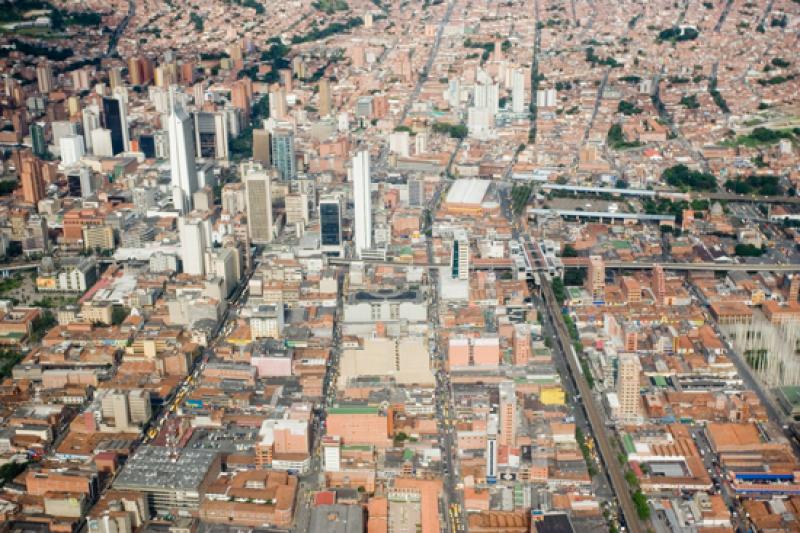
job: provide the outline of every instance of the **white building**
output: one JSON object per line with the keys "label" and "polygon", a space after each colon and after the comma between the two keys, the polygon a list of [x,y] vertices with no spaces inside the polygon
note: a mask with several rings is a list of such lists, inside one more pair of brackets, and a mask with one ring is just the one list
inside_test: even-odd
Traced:
{"label": "white building", "polygon": [[114,157],[111,137],[111,132],[109,129],[101,128],[97,128],[92,130],[90,135],[93,154],[102,157]]}
{"label": "white building", "polygon": [[525,84],[524,75],[522,69],[514,69],[512,75],[512,111],[515,113],[520,114],[525,112]]}
{"label": "white building", "polygon": [[368,151],[362,150],[356,154],[352,160],[352,169],[354,204],[354,236],[356,252],[361,257],[361,251],[372,248],[372,228],[371,195],[370,164]]}
{"label": "white building", "polygon": [[397,131],[390,134],[389,141],[389,146],[390,152],[398,155],[402,157],[408,157],[410,152],[410,135],[408,131]]}
{"label": "white building", "polygon": [[174,89],[171,89],[170,98],[172,109],[167,121],[167,128],[169,136],[169,147],[174,207],[181,213],[186,213],[191,210],[192,195],[198,188],[196,169],[195,165],[194,136],[191,119],[184,109],[182,105],[178,103],[175,97]]}
{"label": "white building", "polygon": [[82,136],[75,134],[62,137],[60,140],[60,151],[62,162],[64,166],[70,166],[78,163],[85,153],[84,146],[84,140]]}
{"label": "white building", "polygon": [[183,265],[183,272],[187,274],[194,275],[203,276],[205,272],[206,228],[203,220],[196,218],[179,217],[178,221],[181,245],[181,253]]}

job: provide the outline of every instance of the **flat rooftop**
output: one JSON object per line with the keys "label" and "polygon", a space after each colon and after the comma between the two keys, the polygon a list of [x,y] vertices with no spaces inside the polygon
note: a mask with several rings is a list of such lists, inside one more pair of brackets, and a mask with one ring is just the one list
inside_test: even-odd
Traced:
{"label": "flat rooftop", "polygon": [[177,450],[173,455],[171,448],[155,446],[142,446],[126,464],[124,468],[113,484],[115,489],[143,490],[169,489],[177,491],[195,491],[206,476],[218,453],[211,450],[185,449]]}
{"label": "flat rooftop", "polygon": [[459,179],[453,183],[447,195],[446,202],[450,204],[465,204],[480,205],[484,200],[490,184],[490,180],[470,179]]}

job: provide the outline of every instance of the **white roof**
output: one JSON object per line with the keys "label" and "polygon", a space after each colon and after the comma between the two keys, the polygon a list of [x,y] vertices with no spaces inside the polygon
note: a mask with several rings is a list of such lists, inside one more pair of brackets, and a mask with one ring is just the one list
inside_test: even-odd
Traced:
{"label": "white roof", "polygon": [[446,202],[454,204],[469,204],[480,205],[486,195],[490,182],[489,180],[471,179],[459,179],[453,183],[448,193]]}

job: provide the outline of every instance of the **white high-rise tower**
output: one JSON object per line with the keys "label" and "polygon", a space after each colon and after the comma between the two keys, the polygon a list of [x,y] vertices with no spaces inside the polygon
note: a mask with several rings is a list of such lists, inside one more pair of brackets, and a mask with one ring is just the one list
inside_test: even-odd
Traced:
{"label": "white high-rise tower", "polygon": [[170,151],[171,178],[173,193],[173,202],[176,209],[181,213],[188,213],[191,209],[192,196],[198,189],[198,183],[195,163],[194,138],[193,128],[191,119],[184,109],[182,105],[178,103],[175,97],[174,88],[170,88],[170,102],[171,110],[167,123]]}
{"label": "white high-rise tower", "polygon": [[524,77],[522,69],[515,69],[512,74],[512,111],[517,114],[525,113],[525,98]]}
{"label": "white high-rise tower", "polygon": [[363,250],[372,248],[372,229],[370,183],[370,164],[368,151],[362,150],[356,154],[352,160],[352,168],[354,203],[354,237],[357,255],[360,257]]}

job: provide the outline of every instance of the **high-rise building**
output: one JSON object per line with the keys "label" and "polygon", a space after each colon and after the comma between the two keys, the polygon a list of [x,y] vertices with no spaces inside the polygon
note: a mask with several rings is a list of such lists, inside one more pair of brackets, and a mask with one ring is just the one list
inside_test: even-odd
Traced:
{"label": "high-rise building", "polygon": [[181,246],[181,254],[183,265],[183,272],[190,275],[204,276],[205,272],[206,231],[205,225],[202,220],[198,218],[181,216],[178,220],[179,231]]}
{"label": "high-rise building", "polygon": [[330,81],[326,78],[322,78],[319,83],[319,115],[322,117],[331,116],[332,104]]}
{"label": "high-rise building", "polygon": [[45,123],[41,122],[38,122],[31,125],[30,129],[33,154],[40,158],[48,152],[46,137],[45,136]]}
{"label": "high-rise building", "polygon": [[496,479],[497,473],[498,445],[497,440],[498,434],[499,418],[497,414],[489,414],[487,418],[486,452],[485,456],[486,468],[486,476],[488,480]]}
{"label": "high-rise building", "polygon": [[342,229],[341,204],[338,197],[329,196],[320,198],[319,206],[320,228],[320,240],[323,251],[339,251],[342,245]]}
{"label": "high-rise building", "polygon": [[285,120],[288,113],[288,109],[286,97],[286,92],[285,88],[281,87],[269,93],[269,99],[270,117],[271,117],[277,120]]}
{"label": "high-rise building", "polygon": [[246,190],[248,233],[252,242],[258,244],[264,244],[272,241],[273,235],[272,202],[271,179],[270,173],[266,170],[256,167],[251,169],[245,174],[244,179]]}
{"label": "high-rise building", "polygon": [[100,111],[99,107],[95,105],[91,105],[82,110],[82,123],[85,146],[86,150],[93,153],[92,135],[91,134],[94,130],[101,127],[100,115]]}
{"label": "high-rise building", "polygon": [[389,139],[389,146],[390,152],[398,155],[402,157],[409,157],[410,153],[410,135],[408,131],[397,131],[390,134]]}
{"label": "high-rise building", "polygon": [[37,83],[39,92],[44,95],[49,94],[54,88],[52,69],[51,65],[46,61],[37,65],[36,70]]}
{"label": "high-rise building", "polygon": [[82,158],[85,153],[83,137],[79,135],[71,135],[60,138],[60,152],[62,163],[66,166],[72,165],[78,162]]}
{"label": "high-rise building", "polygon": [[356,252],[360,258],[363,250],[372,248],[372,224],[371,201],[371,186],[369,152],[361,149],[352,159],[352,170],[354,205],[354,237]]}
{"label": "high-rise building", "polygon": [[605,265],[602,256],[593,255],[589,257],[588,273],[586,281],[586,287],[592,298],[593,302],[604,302],[605,296]]}
{"label": "high-rise building", "polygon": [[512,112],[519,114],[525,112],[525,84],[524,75],[522,69],[514,69],[512,76]]}
{"label": "high-rise building", "polygon": [[271,140],[271,136],[268,130],[264,129],[253,129],[253,160],[265,166],[269,166],[271,163],[271,158],[270,154],[271,148],[270,144]]}
{"label": "high-rise building", "polygon": [[655,300],[657,305],[664,305],[666,298],[666,283],[665,274],[662,265],[655,265],[653,269],[653,289]]}
{"label": "high-rise building", "polygon": [[419,132],[415,137],[415,155],[423,154],[427,153],[428,149],[428,136],[427,132]]}
{"label": "high-rise building", "polygon": [[516,446],[517,407],[516,392],[514,382],[508,381],[499,383],[499,413],[500,427],[498,443],[502,446]]}
{"label": "high-rise building", "polygon": [[45,196],[45,184],[42,175],[40,161],[34,157],[27,156],[22,159],[21,166],[20,175],[23,193],[23,198],[25,202],[35,205]]}
{"label": "high-rise building", "polygon": [[640,366],[638,358],[632,354],[624,354],[619,356],[618,363],[617,385],[616,389],[619,403],[619,409],[618,414],[620,418],[625,419],[637,418],[640,414]]}
{"label": "high-rise building", "polygon": [[96,128],[90,133],[93,154],[97,156],[106,157],[111,157],[114,155],[112,145],[112,134],[111,130],[103,128]]}
{"label": "high-rise building", "polygon": [[212,159],[227,160],[229,151],[228,144],[228,129],[224,114],[220,112],[201,112],[194,112],[194,121],[195,141],[196,147],[195,152],[198,157]]}
{"label": "high-rise building", "polygon": [[112,151],[114,155],[118,154],[127,150],[129,142],[128,137],[128,128],[126,112],[126,107],[124,101],[118,97],[104,97],[102,101],[103,105],[103,111],[104,127],[111,131]]}
{"label": "high-rise building", "polygon": [[468,238],[466,232],[461,231],[454,235],[451,253],[450,269],[451,279],[469,280],[470,251]]}
{"label": "high-rise building", "polygon": [[167,122],[167,126],[169,137],[169,146],[173,200],[174,207],[181,213],[186,213],[191,210],[191,204],[192,196],[198,188],[194,146],[195,140],[192,128],[192,121],[182,106],[175,97],[174,89],[170,91],[171,109]]}
{"label": "high-rise building", "polygon": [[285,203],[286,225],[300,223],[307,225],[309,221],[308,198],[308,194],[301,192],[294,192],[285,196]]}
{"label": "high-rise building", "polygon": [[294,134],[291,130],[277,129],[272,132],[271,145],[271,154],[273,166],[277,169],[281,179],[284,181],[296,178],[296,167],[294,143]]}

